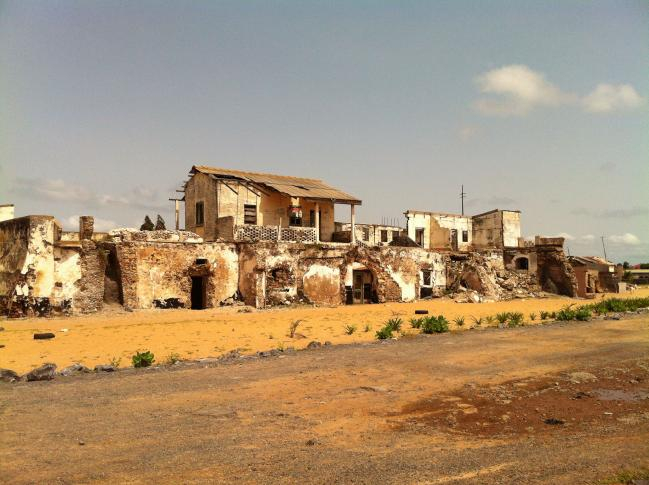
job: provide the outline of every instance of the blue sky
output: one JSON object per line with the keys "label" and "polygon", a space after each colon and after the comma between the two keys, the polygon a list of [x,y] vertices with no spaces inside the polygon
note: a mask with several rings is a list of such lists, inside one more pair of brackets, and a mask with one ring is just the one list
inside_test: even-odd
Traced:
{"label": "blue sky", "polygon": [[[615,260],[649,260],[649,4],[643,1],[469,2],[301,2],[22,1],[0,3],[0,203],[15,202],[17,214],[43,213],[56,215],[68,228],[78,214],[95,214],[100,226],[137,226],[145,214],[161,213],[170,224],[173,218],[170,198],[194,163],[325,179],[364,200],[358,220],[378,223],[384,218],[401,218],[405,209],[458,212],[460,184],[468,194],[467,212],[476,213],[497,207],[522,210],[525,236],[566,234],[571,254],[601,255],[600,235],[606,236],[608,255]],[[338,220],[349,218],[347,207],[339,206]]]}

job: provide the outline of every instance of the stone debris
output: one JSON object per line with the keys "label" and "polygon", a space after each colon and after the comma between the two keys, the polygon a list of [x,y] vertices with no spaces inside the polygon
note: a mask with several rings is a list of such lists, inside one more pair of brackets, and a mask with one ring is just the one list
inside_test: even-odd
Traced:
{"label": "stone debris", "polygon": [[47,363],[34,369],[28,373],[23,376],[23,379],[27,381],[41,381],[50,380],[54,379],[56,372],[56,364],[51,363]]}
{"label": "stone debris", "polygon": [[89,368],[79,363],[75,363],[61,370],[59,373],[62,376],[69,376],[74,374],[83,373],[90,373],[91,371]]}
{"label": "stone debris", "polygon": [[20,376],[15,372],[12,370],[8,369],[0,368],[0,381],[7,382],[14,382],[20,380]]}
{"label": "stone debris", "polygon": [[310,341],[306,348],[309,349],[316,349],[321,347],[323,345],[318,341]]}
{"label": "stone debris", "polygon": [[103,365],[99,364],[101,365],[96,365],[94,369],[95,372],[113,372],[117,370],[116,367],[110,364]]}

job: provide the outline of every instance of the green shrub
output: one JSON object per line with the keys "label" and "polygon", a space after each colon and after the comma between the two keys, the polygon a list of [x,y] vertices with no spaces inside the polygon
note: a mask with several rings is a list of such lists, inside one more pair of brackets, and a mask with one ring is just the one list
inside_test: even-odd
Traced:
{"label": "green shrub", "polygon": [[154,361],[154,354],[149,351],[143,352],[137,352],[132,356],[132,360],[133,366],[137,368],[144,367],[149,367]]}
{"label": "green shrub", "polygon": [[576,317],[576,312],[570,308],[566,307],[561,309],[556,314],[555,318],[559,321],[565,321],[574,320]]}
{"label": "green shrub", "polygon": [[119,368],[121,361],[121,357],[114,357],[110,360],[109,364],[115,368]]}
{"label": "green shrub", "polygon": [[523,323],[524,319],[524,317],[523,313],[519,312],[511,312],[510,314],[509,312],[508,325],[510,327],[515,327],[519,326]]}
{"label": "green shrub", "polygon": [[449,331],[448,322],[442,314],[437,317],[431,316],[424,318],[421,327],[423,334],[441,333]]}
{"label": "green shrub", "polygon": [[482,317],[478,318],[474,316],[472,316],[471,319],[475,326],[481,326],[482,322],[483,322],[483,318]]}
{"label": "green shrub", "polygon": [[550,314],[550,313],[546,311],[542,311],[541,310],[540,315],[541,320],[545,320],[549,318]]}
{"label": "green shrub", "polygon": [[583,307],[579,307],[575,312],[575,319],[581,321],[587,321],[591,319],[591,311],[587,308]]}
{"label": "green shrub", "polygon": [[490,316],[485,317],[485,322],[487,325],[491,325],[493,324],[495,320],[493,316],[489,315]]}
{"label": "green shrub", "polygon": [[411,327],[414,328],[418,329],[421,328],[422,323],[424,319],[422,318],[411,318],[410,321]]}
{"label": "green shrub", "polygon": [[460,316],[453,320],[456,325],[460,326],[460,327],[464,325],[465,321],[465,320],[464,316]]}
{"label": "green shrub", "polygon": [[529,315],[530,321],[535,321],[537,316],[536,313],[532,312]]}
{"label": "green shrub", "polygon": [[386,325],[376,332],[376,338],[380,340],[388,339],[392,338],[393,334],[393,328],[390,326],[386,324]]}
{"label": "green shrub", "polygon": [[344,330],[347,335],[352,335],[356,330],[357,329],[356,325],[352,325],[346,325],[344,326]]}
{"label": "green shrub", "polygon": [[496,315],[496,319],[500,325],[506,323],[509,318],[509,315],[511,315],[507,312],[502,312],[497,314]]}
{"label": "green shrub", "polygon": [[402,326],[402,322],[401,318],[395,317],[397,318],[392,318],[387,321],[385,325],[390,327],[393,331],[397,332],[401,330]]}

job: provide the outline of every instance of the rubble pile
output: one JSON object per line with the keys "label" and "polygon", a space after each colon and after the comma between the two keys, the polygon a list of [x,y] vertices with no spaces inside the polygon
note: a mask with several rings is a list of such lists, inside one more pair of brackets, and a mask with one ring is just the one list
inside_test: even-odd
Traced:
{"label": "rubble pile", "polygon": [[521,271],[516,271],[500,268],[491,260],[479,254],[452,255],[449,265],[449,273],[447,277],[447,294],[458,303],[478,303],[492,301],[540,297],[544,295],[537,281],[536,275]]}

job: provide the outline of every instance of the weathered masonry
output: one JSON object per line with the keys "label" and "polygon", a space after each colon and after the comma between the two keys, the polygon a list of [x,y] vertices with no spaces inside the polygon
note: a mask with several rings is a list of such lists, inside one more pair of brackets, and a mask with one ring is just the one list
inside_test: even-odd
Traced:
{"label": "weathered masonry", "polygon": [[521,242],[520,211],[504,210],[495,209],[491,211],[472,216],[434,212],[409,210],[405,213],[407,220],[407,232],[409,237],[422,247],[429,249],[444,249],[456,251],[469,251],[477,249],[503,249],[507,247],[518,247]]}
{"label": "weathered masonry", "polygon": [[[187,231],[142,231],[120,228],[107,233],[95,233],[92,216],[81,216],[78,231],[66,233],[52,216],[32,216],[13,218],[13,206],[0,206],[0,312],[14,316],[96,311],[108,304],[122,305],[130,309],[167,308],[203,309],[238,303],[261,307],[297,303],[332,305],[409,301],[448,294],[458,301],[479,301],[534,296],[543,291],[574,296],[578,290],[575,275],[563,252],[563,238],[538,238],[533,242],[522,240],[519,211],[495,210],[473,216],[407,210],[407,227],[355,223],[355,208],[362,201],[317,179],[282,176],[193,165],[189,180],[183,186]],[[350,222],[335,222],[335,204],[350,206]]]}
{"label": "weathered masonry", "polygon": [[319,180],[314,179],[239,171],[202,166],[193,166],[190,172],[190,179],[184,184],[185,218],[185,227],[208,241],[220,240],[229,241],[286,241],[312,243],[332,241],[334,230],[334,204],[345,204],[351,207],[351,225],[355,223],[355,206],[361,204],[360,200]]}

